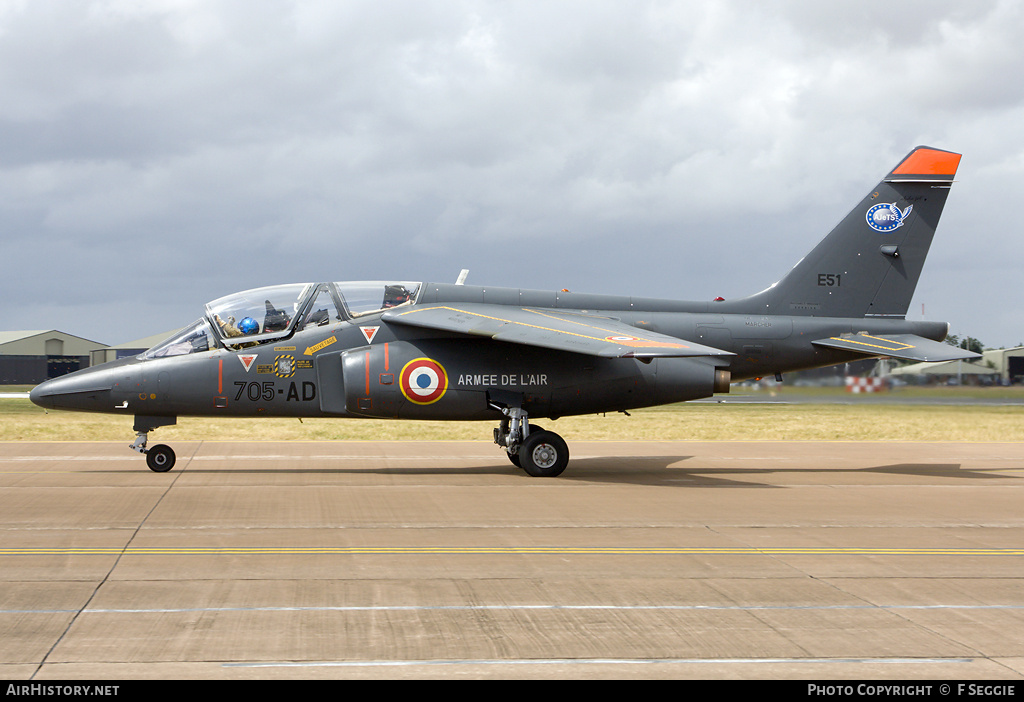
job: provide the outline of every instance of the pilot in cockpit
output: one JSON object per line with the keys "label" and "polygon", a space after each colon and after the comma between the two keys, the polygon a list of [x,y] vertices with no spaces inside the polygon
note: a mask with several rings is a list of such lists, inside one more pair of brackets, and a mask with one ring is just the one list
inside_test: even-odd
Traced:
{"label": "pilot in cockpit", "polygon": [[222,331],[223,336],[227,338],[232,338],[257,334],[259,333],[259,324],[251,317],[246,317],[236,324],[234,316],[228,316],[227,322],[223,320],[216,314],[214,318]]}
{"label": "pilot in cockpit", "polygon": [[235,318],[232,316],[228,316],[227,321],[222,320],[219,315],[215,315],[214,318],[221,330],[223,336],[228,338],[241,336],[243,335],[241,331],[235,323]]}

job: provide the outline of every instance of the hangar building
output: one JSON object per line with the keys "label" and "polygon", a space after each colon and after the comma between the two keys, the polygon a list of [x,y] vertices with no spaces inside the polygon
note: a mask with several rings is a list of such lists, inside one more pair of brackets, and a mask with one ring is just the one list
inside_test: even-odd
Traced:
{"label": "hangar building", "polygon": [[90,366],[90,354],[107,346],[103,344],[55,330],[36,330],[32,331],[0,331],[0,385],[36,384],[45,380]]}
{"label": "hangar building", "polygon": [[129,357],[137,356],[169,338],[180,330],[176,329],[140,339],[113,346],[101,348],[91,353],[91,365],[94,366],[111,361]]}
{"label": "hangar building", "polygon": [[983,352],[983,362],[988,363],[999,372],[1004,382],[1014,384],[1024,383],[1024,346],[1005,349],[996,349]]}

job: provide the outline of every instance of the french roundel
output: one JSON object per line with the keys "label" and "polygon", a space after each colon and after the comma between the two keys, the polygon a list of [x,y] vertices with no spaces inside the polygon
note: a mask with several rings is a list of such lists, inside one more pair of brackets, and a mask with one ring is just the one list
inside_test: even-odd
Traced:
{"label": "french roundel", "polygon": [[442,398],[448,388],[448,378],[445,370],[439,363],[427,358],[420,358],[411,361],[404,366],[400,375],[400,387],[403,394],[408,400],[414,403],[424,405],[433,403]]}

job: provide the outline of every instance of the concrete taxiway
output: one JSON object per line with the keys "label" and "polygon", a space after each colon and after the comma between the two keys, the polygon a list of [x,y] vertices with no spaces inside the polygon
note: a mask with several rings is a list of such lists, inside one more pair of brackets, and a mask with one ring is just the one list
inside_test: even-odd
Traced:
{"label": "concrete taxiway", "polygon": [[787,442],[572,442],[574,458],[559,479],[530,479],[491,444],[472,442],[175,443],[179,463],[171,473],[155,474],[123,443],[0,443],[0,677],[11,679],[248,678],[555,678],[894,678],[1021,679],[1024,667],[1024,444]]}

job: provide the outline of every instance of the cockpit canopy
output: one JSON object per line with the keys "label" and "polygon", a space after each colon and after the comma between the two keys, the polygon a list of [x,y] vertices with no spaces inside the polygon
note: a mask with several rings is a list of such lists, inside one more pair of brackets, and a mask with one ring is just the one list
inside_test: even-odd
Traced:
{"label": "cockpit canopy", "polygon": [[261,288],[232,294],[206,304],[206,317],[213,325],[223,344],[230,347],[242,343],[255,344],[287,336],[295,325],[303,305],[315,284],[293,284]]}
{"label": "cockpit canopy", "polygon": [[207,303],[204,317],[146,352],[144,358],[155,358],[197,353],[220,347],[239,349],[288,338],[297,331],[343,322],[414,302],[422,284],[410,282],[359,281],[355,282],[290,284],[260,288],[232,294]]}

